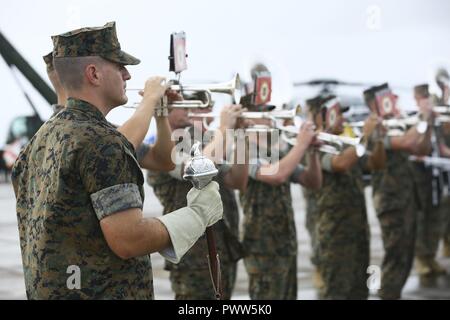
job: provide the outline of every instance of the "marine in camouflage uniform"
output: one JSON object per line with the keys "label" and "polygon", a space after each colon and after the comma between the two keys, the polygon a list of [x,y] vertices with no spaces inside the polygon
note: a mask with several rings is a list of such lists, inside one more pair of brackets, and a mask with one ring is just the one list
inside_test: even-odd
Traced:
{"label": "marine in camouflage uniform", "polygon": [[387,157],[386,170],[372,174],[372,182],[374,202],[374,206],[380,223],[385,254],[382,266],[382,279],[381,288],[379,294],[383,299],[400,299],[402,289],[409,275],[413,263],[416,232],[416,218],[414,196],[414,186],[411,168],[408,163],[408,153],[398,151],[388,150],[386,152]]}
{"label": "marine in camouflage uniform", "polygon": [[[243,257],[242,246],[239,241],[239,213],[234,191],[226,186],[223,179],[230,167],[223,165],[219,167],[219,173],[215,180],[219,183],[221,196],[223,204],[223,220],[221,220],[212,227],[214,231],[217,249],[220,258],[221,278],[223,289],[222,299],[227,300],[231,299],[236,277],[237,261]],[[196,243],[185,255],[177,265],[166,261],[165,269],[169,271],[172,289],[175,293],[175,300],[210,300],[215,299],[207,258],[208,250],[205,234]],[[186,195],[192,187],[191,182],[183,180],[178,174],[148,171],[147,180],[163,207],[163,215],[186,206]],[[192,137],[194,137],[194,127],[186,128]],[[181,170],[177,166],[176,170]]]}
{"label": "marine in camouflage uniform", "polygon": [[44,56],[43,55],[43,59],[46,65],[46,68],[48,76],[52,84],[56,91],[58,100],[57,103],[53,104],[51,107],[53,111],[53,115],[57,114],[60,111],[65,107],[66,99],[67,99],[63,93],[59,79],[57,74],[54,68],[53,59],[53,52],[51,52]]}
{"label": "marine in camouflage uniform", "polygon": [[[416,211],[415,206],[413,173],[410,166],[407,152],[392,149],[392,137],[385,136],[384,145],[386,149],[386,169],[372,173],[373,201],[382,232],[382,238],[385,253],[382,264],[382,272],[381,287],[378,295],[383,299],[399,299],[403,288],[410,273],[414,258],[416,238]],[[385,85],[370,88],[363,93],[367,104],[373,111],[376,107],[375,96],[376,92],[389,88]]]}
{"label": "marine in camouflage uniform", "polygon": [[[246,191],[240,195],[244,215],[243,230],[243,243],[246,254],[244,262],[249,278],[249,292],[251,300],[295,300],[297,296],[297,239],[290,185],[291,182],[298,182],[298,178],[304,171],[304,167],[298,163],[290,179],[274,185],[258,180],[257,173],[264,159],[250,159],[249,174],[249,179]],[[281,141],[278,145],[280,160],[288,154],[288,148]],[[258,145],[261,151],[265,146]],[[277,140],[271,142],[277,144]]]}
{"label": "marine in camouflage uniform", "polygon": [[[114,254],[108,246],[99,225],[99,218],[130,208],[141,208],[144,198],[142,173],[136,160],[134,149],[127,139],[108,123],[102,113],[88,102],[69,98],[66,108],[45,123],[20,154],[13,169],[13,183],[17,201],[17,214],[27,296],[30,299],[153,299],[152,270],[150,256],[122,260]],[[81,290],[71,290],[67,288],[68,268],[73,264],[81,269]]]}
{"label": "marine in camouflage uniform", "polygon": [[[447,214],[445,211],[445,199],[442,195],[444,185],[437,185],[433,190],[433,182],[438,182],[439,178],[434,177],[433,172],[433,167],[428,167],[424,164],[419,162],[411,162],[416,191],[415,195],[417,200],[417,231],[416,254],[416,267],[420,276],[432,276],[444,273],[446,272],[438,263],[435,259],[438,248],[439,242],[444,232]],[[422,99],[429,99],[428,85],[421,85],[415,87],[414,91],[417,102]],[[432,134],[436,135],[437,131],[442,128],[434,128]],[[437,144],[432,148],[438,148]]]}
{"label": "marine in camouflage uniform", "polygon": [[314,230],[317,249],[316,257],[318,269],[324,283],[319,292],[320,297],[324,299],[367,299],[368,291],[366,281],[370,255],[370,233],[365,206],[364,189],[362,181],[362,174],[363,160],[346,173],[337,173],[332,171],[331,164],[332,155],[325,153],[322,157],[323,179],[323,187],[316,192],[317,208]]}
{"label": "marine in camouflage uniform", "polygon": [[243,244],[247,254],[244,261],[249,278],[249,288],[250,298],[256,300],[272,300],[276,299],[293,300],[297,299],[297,239],[289,180],[277,186],[273,186],[250,177],[246,192],[241,195],[241,202],[244,214],[244,221],[243,225],[244,231]]}
{"label": "marine in camouflage uniform", "polygon": [[[149,219],[140,219],[148,223],[140,234],[154,232],[161,236],[161,244],[156,247],[152,244],[125,254],[105,240],[106,234],[98,222],[118,212],[126,213],[127,217],[139,219],[134,213],[141,214],[144,197],[143,186],[143,176],[136,159],[133,145],[105,119],[104,114],[95,106],[81,99],[69,98],[66,107],[45,123],[21,152],[13,168],[12,178],[15,195],[21,248],[27,297],[31,299],[153,299],[152,267],[150,257],[141,251],[152,252],[161,249],[176,262],[183,254],[184,248],[189,247],[204,228],[221,217],[221,203],[217,184],[212,184],[211,192],[205,193],[191,189],[189,201],[193,206],[181,209],[170,218],[185,217],[185,230],[178,229],[174,220],[160,218],[158,223]],[[121,51],[117,40],[114,22],[99,28],[85,28],[53,37],[55,59],[70,57],[100,56],[106,60],[121,65],[136,64],[140,61]],[[154,81],[147,87],[163,94],[164,87]],[[157,92],[152,100],[145,103],[151,107],[158,97]],[[108,231],[108,236],[118,235],[118,232]],[[99,95],[99,100],[106,100],[107,95]],[[203,207],[205,197],[211,202]],[[114,221],[109,218],[110,227],[114,228]],[[112,65],[108,63],[107,67],[111,71]],[[110,84],[100,83],[105,88]],[[171,242],[172,246],[163,248]],[[122,74],[122,82],[126,75]],[[115,241],[109,237],[107,241]],[[187,237],[192,240],[183,241]],[[203,200],[197,201],[204,195]]]}
{"label": "marine in camouflage uniform", "polygon": [[[311,213],[316,216],[311,220],[313,224],[310,228],[314,242],[313,255],[322,284],[319,288],[319,298],[324,299],[367,299],[368,295],[367,280],[367,269],[369,265],[370,253],[370,232],[365,205],[364,188],[362,176],[363,169],[368,167],[368,156],[358,158],[354,147],[349,147],[337,155],[327,153],[321,154],[321,160],[323,179],[323,184],[320,190],[312,192],[313,207]],[[316,121],[316,125],[334,134],[340,134],[343,130],[341,125],[343,108],[333,96],[319,97],[308,100],[309,109]],[[336,110],[336,117],[332,124],[324,119],[330,108]],[[336,169],[333,161],[337,157],[341,159],[347,159],[345,168]],[[376,158],[383,149],[381,148],[373,152]]]}
{"label": "marine in camouflage uniform", "polygon": [[[432,98],[433,104],[441,106],[449,105],[449,101],[448,94],[450,83],[450,77],[446,69],[441,68],[437,72],[435,80],[439,87],[441,91],[440,97],[433,95]],[[444,257],[450,257],[450,216],[448,212],[450,205],[450,195],[444,195],[442,198],[441,208],[443,212],[443,222],[444,226],[443,239],[444,240],[443,253]],[[443,139],[442,143],[444,143],[447,147],[450,146],[450,126],[448,123],[444,123],[442,127],[441,138]],[[450,181],[447,181],[447,185],[450,189]]]}
{"label": "marine in camouflage uniform", "polygon": [[[444,229],[442,236],[443,238],[443,256],[450,259],[450,216],[449,212],[450,204],[450,195],[442,196],[441,207]],[[443,140],[446,146],[450,146],[450,131],[448,127],[443,131]],[[450,181],[447,181],[447,185],[448,185],[450,189]]]}
{"label": "marine in camouflage uniform", "polygon": [[[267,144],[265,139],[252,139],[252,150],[259,150],[259,154],[255,155],[255,159],[250,159],[249,174],[249,179],[246,192],[239,194],[244,215],[243,230],[243,243],[246,254],[244,262],[249,278],[249,292],[251,300],[295,300],[297,296],[297,239],[290,185],[291,182],[306,184],[310,187],[320,187],[321,182],[320,165],[316,153],[310,154],[310,159],[313,164],[306,170],[300,163],[314,135],[313,124],[308,122],[298,133],[295,146],[290,150],[284,141],[275,139],[280,134],[271,136]],[[250,92],[240,100],[249,110],[264,111],[266,106],[262,105],[257,106],[247,101],[255,101],[252,93]],[[257,62],[251,70],[252,80],[256,81],[258,73],[269,71],[265,65]],[[262,155],[273,157],[272,151],[277,152],[280,160],[276,162],[267,161]],[[271,126],[263,120],[254,120],[255,124]],[[263,169],[275,169],[274,173],[264,174]],[[277,166],[283,167],[285,170],[278,170]]]}

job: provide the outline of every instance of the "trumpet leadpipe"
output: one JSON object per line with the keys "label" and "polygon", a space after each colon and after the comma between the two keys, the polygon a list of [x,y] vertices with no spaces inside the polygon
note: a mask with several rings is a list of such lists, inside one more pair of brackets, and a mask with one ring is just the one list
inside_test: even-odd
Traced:
{"label": "trumpet leadpipe", "polygon": [[[273,111],[257,112],[253,112],[243,112],[238,118],[247,119],[266,119],[277,120],[277,119],[281,120],[286,119],[286,120],[293,119],[295,116],[294,111]],[[191,112],[187,115],[190,117],[201,118],[215,118],[220,117],[220,114],[211,112],[209,113],[197,113]]]}

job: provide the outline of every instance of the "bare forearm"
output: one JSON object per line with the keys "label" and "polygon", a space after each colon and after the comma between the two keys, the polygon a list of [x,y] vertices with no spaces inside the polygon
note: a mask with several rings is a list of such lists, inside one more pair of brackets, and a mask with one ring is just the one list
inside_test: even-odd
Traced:
{"label": "bare forearm", "polygon": [[140,145],[143,141],[148,131],[153,114],[154,104],[146,103],[142,103],[136,110],[130,118],[123,125],[118,128],[118,131],[122,133],[133,145],[136,151]]}
{"label": "bare forearm", "polygon": [[232,167],[228,173],[225,178],[225,182],[226,186],[232,189],[238,190],[242,192],[245,192],[247,186],[248,180],[248,163],[244,164],[236,164],[232,166]]}
{"label": "bare forearm", "polygon": [[141,209],[130,209],[123,212],[114,214],[100,221],[101,227],[106,240],[112,251],[122,259],[127,259],[142,256],[163,250],[171,245],[170,238],[167,230],[159,220],[154,218],[143,218]]}
{"label": "bare forearm", "polygon": [[[245,192],[247,188],[248,181],[249,161],[248,138],[245,138],[245,149],[244,151],[245,155],[244,159],[240,159],[238,152],[238,146],[234,150],[234,162],[229,173],[225,177],[225,183],[229,188],[237,190],[241,192]],[[226,144],[230,144],[229,140]],[[232,148],[231,144],[229,147]]]}
{"label": "bare forearm", "polygon": [[356,151],[354,147],[350,147],[346,149],[339,155],[334,156],[332,160],[332,170],[335,172],[345,172],[351,169],[357,162],[359,158],[358,157],[356,153]]}
{"label": "bare forearm", "polygon": [[417,139],[414,154],[419,155],[428,155],[432,152],[432,148],[431,139],[432,131],[430,127],[429,127],[425,134],[420,134],[417,132],[418,136],[419,134],[419,139]]}
{"label": "bare forearm", "polygon": [[418,154],[418,152],[420,148],[420,140],[423,139],[422,135],[418,133],[415,127],[413,127],[407,131],[405,135],[398,137],[392,137],[390,138],[391,142],[391,148],[394,150],[403,151],[415,154]]}
{"label": "bare forearm", "polygon": [[450,157],[450,149],[447,145],[443,144],[441,144],[441,156],[444,157]]}
{"label": "bare forearm", "polygon": [[169,122],[167,117],[156,117],[157,130],[158,134],[156,142],[152,148],[155,154],[156,159],[167,166],[171,168],[170,170],[174,169],[174,165],[171,158],[171,154],[173,149],[175,145],[171,138],[172,133]]}
{"label": "bare forearm", "polygon": [[279,162],[262,167],[258,170],[257,175],[257,179],[263,182],[273,185],[278,185],[283,183],[287,181],[292,173],[300,162],[306,152],[307,146],[296,144],[290,151],[286,156],[282,158]]}

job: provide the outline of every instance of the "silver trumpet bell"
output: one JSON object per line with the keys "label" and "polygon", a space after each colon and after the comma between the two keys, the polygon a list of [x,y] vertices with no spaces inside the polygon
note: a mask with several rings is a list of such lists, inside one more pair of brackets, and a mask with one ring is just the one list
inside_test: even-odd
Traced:
{"label": "silver trumpet bell", "polygon": [[[167,89],[178,92],[183,96],[183,100],[169,103],[163,98],[162,107],[171,109],[172,108],[205,108],[212,107],[212,99],[211,97],[212,93],[221,93],[230,95],[233,99],[233,103],[239,103],[241,98],[241,83],[239,74],[236,74],[230,81],[216,84],[199,84],[193,85],[173,84]],[[199,92],[203,99],[189,99],[189,96],[193,96]],[[135,108],[139,104],[134,102],[133,106],[124,106],[130,108]],[[141,89],[126,89],[132,91],[143,90]]]}

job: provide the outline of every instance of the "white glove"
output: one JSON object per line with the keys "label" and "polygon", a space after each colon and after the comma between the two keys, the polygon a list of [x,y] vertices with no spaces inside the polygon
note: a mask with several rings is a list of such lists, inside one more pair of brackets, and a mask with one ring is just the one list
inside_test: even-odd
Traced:
{"label": "white glove", "polygon": [[206,227],[213,225],[222,218],[223,212],[222,201],[219,192],[219,185],[213,181],[203,189],[199,190],[192,188],[187,195],[187,207],[182,208],[158,218],[165,226],[169,233],[171,239],[172,247],[165,249],[159,253],[172,263],[179,263],[184,254],[189,250],[202,235],[205,231]]}

